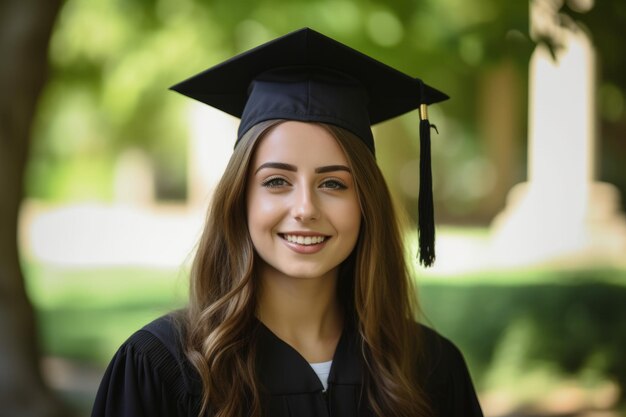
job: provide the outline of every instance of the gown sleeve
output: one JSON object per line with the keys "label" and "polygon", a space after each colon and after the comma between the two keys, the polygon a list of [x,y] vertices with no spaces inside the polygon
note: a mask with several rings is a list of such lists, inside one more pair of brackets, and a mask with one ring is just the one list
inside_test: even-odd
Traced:
{"label": "gown sleeve", "polygon": [[92,411],[92,417],[181,417],[191,415],[188,410],[184,386],[179,365],[174,357],[157,337],[148,331],[140,330],[130,337],[119,349],[106,370],[97,394]]}
{"label": "gown sleeve", "polygon": [[428,362],[431,366],[427,380],[426,389],[437,417],[484,417],[465,361],[461,352],[451,341],[437,334],[433,330],[425,328],[427,343]]}

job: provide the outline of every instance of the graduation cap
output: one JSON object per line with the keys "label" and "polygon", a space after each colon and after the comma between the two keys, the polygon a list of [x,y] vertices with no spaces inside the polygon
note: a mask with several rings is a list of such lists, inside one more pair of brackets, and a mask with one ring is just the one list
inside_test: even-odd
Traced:
{"label": "graduation cap", "polygon": [[420,108],[420,186],[418,204],[419,259],[422,264],[429,266],[434,262],[434,222],[430,152],[430,125],[427,115],[427,106],[447,99],[447,95],[406,74],[311,29],[303,28],[266,43],[236,56],[175,85],[170,88],[241,119],[237,141],[254,125],[265,120],[278,119],[328,123],[347,129],[359,137],[374,154],[374,141],[370,126]]}

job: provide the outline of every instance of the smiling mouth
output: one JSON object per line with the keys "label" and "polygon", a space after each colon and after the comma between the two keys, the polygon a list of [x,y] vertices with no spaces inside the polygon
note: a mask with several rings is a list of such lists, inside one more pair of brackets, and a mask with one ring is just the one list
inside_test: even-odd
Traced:
{"label": "smiling mouth", "polygon": [[331,237],[320,235],[311,236],[307,236],[288,234],[279,234],[280,237],[288,242],[298,244],[298,245],[309,246],[320,244],[329,239]]}

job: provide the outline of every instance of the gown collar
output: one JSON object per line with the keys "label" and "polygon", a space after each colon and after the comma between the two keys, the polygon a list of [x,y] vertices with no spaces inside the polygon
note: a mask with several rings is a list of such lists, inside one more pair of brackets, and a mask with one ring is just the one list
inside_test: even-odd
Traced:
{"label": "gown collar", "polygon": [[[281,339],[257,319],[258,324],[256,365],[257,375],[262,386],[270,395],[300,394],[323,391],[323,386],[317,375],[310,365],[299,352],[286,342]],[[358,332],[346,325],[339,340],[333,357],[333,361],[328,380],[329,390],[334,385],[360,385],[362,381],[362,364],[361,366]]]}

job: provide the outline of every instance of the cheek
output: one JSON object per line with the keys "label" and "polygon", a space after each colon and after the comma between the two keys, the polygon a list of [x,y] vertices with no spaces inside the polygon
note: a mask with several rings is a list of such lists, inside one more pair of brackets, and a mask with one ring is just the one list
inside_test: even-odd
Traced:
{"label": "cheek", "polygon": [[360,207],[358,202],[352,202],[349,204],[343,205],[334,210],[334,215],[337,220],[337,224],[344,232],[349,233],[353,233],[357,236],[360,226],[361,220],[361,216]]}
{"label": "cheek", "polygon": [[247,218],[248,226],[250,234],[254,237],[255,232],[259,225],[261,219],[260,214],[259,208],[260,204],[257,194],[248,190],[247,195]]}
{"label": "cheek", "polygon": [[248,193],[247,214],[248,225],[251,232],[256,229],[271,227],[276,221],[280,206],[276,198],[272,198],[253,191]]}

